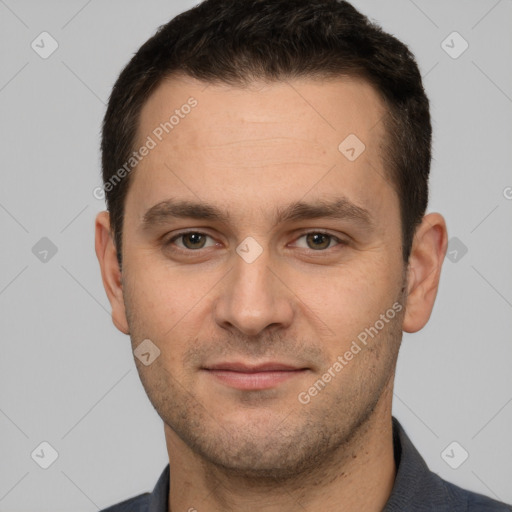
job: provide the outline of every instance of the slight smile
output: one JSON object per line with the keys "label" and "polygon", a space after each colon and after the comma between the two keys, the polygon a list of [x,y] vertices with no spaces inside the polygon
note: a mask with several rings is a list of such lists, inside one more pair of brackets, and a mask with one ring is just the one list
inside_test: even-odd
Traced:
{"label": "slight smile", "polygon": [[242,390],[260,390],[272,388],[294,377],[303,375],[310,369],[295,367],[278,363],[268,363],[257,365],[249,365],[241,363],[220,363],[201,369],[211,375],[222,383],[234,388]]}

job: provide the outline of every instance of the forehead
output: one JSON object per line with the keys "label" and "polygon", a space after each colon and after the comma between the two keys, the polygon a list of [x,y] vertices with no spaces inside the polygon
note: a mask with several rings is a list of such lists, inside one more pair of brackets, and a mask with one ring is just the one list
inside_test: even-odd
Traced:
{"label": "forehead", "polygon": [[375,204],[382,200],[374,196],[379,191],[389,195],[390,189],[382,163],[382,154],[385,135],[383,120],[386,112],[383,103],[372,86],[360,79],[352,78],[292,80],[268,83],[253,83],[245,87],[222,84],[208,84],[186,76],[163,80],[144,105],[140,115],[136,147],[141,145],[151,137],[155,146],[137,165],[129,195],[136,195],[141,210],[165,199],[171,190],[196,199],[208,199],[208,203],[230,199],[232,207],[238,201],[240,208],[249,209],[253,199],[263,212],[270,203],[298,200],[306,194],[324,196],[335,187],[358,203],[373,194]]}
{"label": "forehead", "polygon": [[[241,135],[251,132],[268,135],[303,135],[310,141],[321,138],[325,145],[340,139],[348,128],[360,138],[369,141],[369,131],[382,126],[380,122],[385,112],[384,105],[375,89],[367,82],[357,77],[301,79],[266,82],[253,82],[245,86],[207,83],[181,75],[162,81],[143,106],[140,117],[138,133],[139,137],[151,132],[161,123],[169,120],[173,113],[183,107],[192,96],[197,102],[197,108],[193,109],[191,118],[201,117],[201,123],[181,123],[180,130],[173,130],[169,142],[183,143],[183,138],[195,135],[204,143],[206,138],[210,144],[220,144],[243,127],[244,131]],[[372,136],[383,135],[376,129]]]}

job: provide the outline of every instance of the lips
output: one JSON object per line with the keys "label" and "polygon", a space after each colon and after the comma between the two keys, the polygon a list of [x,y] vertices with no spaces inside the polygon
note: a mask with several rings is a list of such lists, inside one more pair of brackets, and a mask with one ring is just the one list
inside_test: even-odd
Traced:
{"label": "lips", "polygon": [[211,365],[202,369],[217,381],[224,385],[241,390],[260,390],[273,388],[289,380],[305,374],[309,369],[276,362],[270,362],[254,365],[237,362],[226,362]]}
{"label": "lips", "polygon": [[305,368],[296,367],[279,363],[265,363],[257,365],[249,365],[242,363],[233,362],[229,363],[221,363],[212,365],[205,368],[208,370],[222,370],[246,373],[266,372],[275,371],[292,371],[304,369]]}

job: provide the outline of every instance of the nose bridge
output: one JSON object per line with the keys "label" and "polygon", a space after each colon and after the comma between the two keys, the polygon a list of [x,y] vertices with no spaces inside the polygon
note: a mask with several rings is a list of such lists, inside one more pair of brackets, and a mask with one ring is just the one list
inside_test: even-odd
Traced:
{"label": "nose bridge", "polygon": [[[239,256],[235,259],[234,267],[232,272],[233,286],[230,293],[234,294],[248,305],[257,304],[255,299],[269,303],[273,302],[274,298],[273,296],[271,283],[269,278],[271,274],[268,267],[269,263],[268,250],[265,255],[258,256],[254,261],[245,259]],[[264,302],[261,302],[262,307]]]}
{"label": "nose bridge", "polygon": [[215,313],[217,323],[225,328],[235,328],[249,335],[255,335],[271,325],[289,326],[292,316],[292,307],[285,288],[273,274],[271,270],[271,255],[269,249],[256,245],[255,240],[246,240],[237,247],[236,252],[233,256],[233,266],[222,286],[220,296],[217,302]]}

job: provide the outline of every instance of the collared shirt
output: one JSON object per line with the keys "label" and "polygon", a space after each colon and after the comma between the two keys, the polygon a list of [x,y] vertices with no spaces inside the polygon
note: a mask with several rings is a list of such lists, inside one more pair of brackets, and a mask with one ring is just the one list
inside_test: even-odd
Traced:
{"label": "collared shirt", "polygon": [[[393,418],[393,433],[394,455],[397,468],[397,472],[392,492],[382,512],[512,512],[512,506],[504,504],[482,495],[461,488],[444,480],[430,470],[396,418]],[[145,493],[103,510],[102,512],[168,512],[168,500],[170,480],[170,469],[168,464],[162,473],[152,493]]]}

